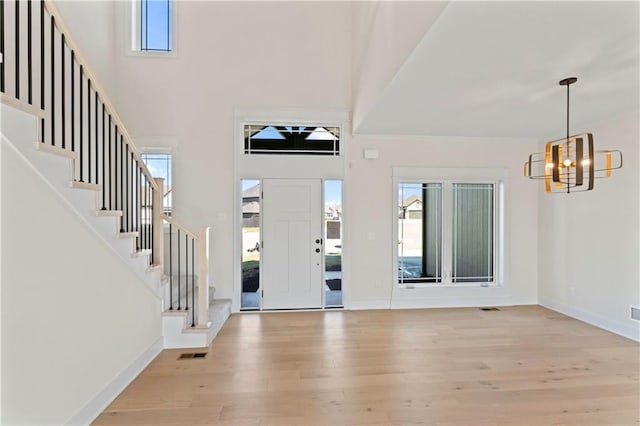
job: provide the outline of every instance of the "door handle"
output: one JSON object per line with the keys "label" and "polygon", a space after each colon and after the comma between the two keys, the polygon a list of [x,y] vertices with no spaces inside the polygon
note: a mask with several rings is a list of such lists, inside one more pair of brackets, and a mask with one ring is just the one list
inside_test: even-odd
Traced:
{"label": "door handle", "polygon": [[315,240],[316,244],[322,244],[322,239],[317,239]]}
{"label": "door handle", "polygon": [[320,253],[320,249],[318,248],[316,248],[315,251],[316,253]]}

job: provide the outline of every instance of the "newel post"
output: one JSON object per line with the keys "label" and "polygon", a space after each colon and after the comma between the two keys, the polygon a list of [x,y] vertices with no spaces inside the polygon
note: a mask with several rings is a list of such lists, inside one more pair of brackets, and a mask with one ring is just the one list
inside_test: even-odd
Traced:
{"label": "newel post", "polygon": [[206,227],[199,231],[198,240],[198,321],[197,328],[208,328],[209,316],[209,238],[210,228]]}
{"label": "newel post", "polygon": [[163,206],[164,190],[164,178],[155,177],[154,180],[159,189],[153,191],[152,202],[153,244],[153,265],[162,265],[164,261],[164,210]]}

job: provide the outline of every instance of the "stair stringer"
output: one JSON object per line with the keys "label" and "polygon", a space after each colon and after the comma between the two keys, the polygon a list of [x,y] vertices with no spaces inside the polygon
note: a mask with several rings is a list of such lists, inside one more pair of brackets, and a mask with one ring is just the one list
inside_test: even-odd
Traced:
{"label": "stair stringer", "polygon": [[40,119],[30,114],[1,103],[2,129],[2,142],[17,153],[81,221],[87,225],[101,241],[111,248],[148,288],[158,298],[162,300],[161,269],[149,266],[148,255],[132,256],[135,252],[135,240],[130,238],[119,238],[119,216],[98,216],[100,192],[95,190],[74,188],[72,152],[68,151],[44,149],[40,150],[42,144],[36,141]]}

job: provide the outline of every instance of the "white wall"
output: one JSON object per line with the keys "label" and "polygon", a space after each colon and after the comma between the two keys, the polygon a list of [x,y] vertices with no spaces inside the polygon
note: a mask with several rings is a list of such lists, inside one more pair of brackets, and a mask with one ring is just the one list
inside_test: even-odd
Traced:
{"label": "white wall", "polygon": [[94,0],[90,1],[65,0],[63,1],[55,1],[55,6],[61,14],[65,23],[68,27],[74,41],[79,47],[99,81],[107,91],[110,99],[115,103],[115,69],[114,65],[115,43],[115,9],[113,1]]}
{"label": "white wall", "polygon": [[[234,111],[241,107],[308,111],[347,110],[351,108],[352,25],[351,4],[344,2],[255,2],[179,2],[178,7],[177,57],[162,59],[125,56],[126,41],[120,37],[116,54],[119,109],[132,134],[151,145],[154,139],[173,148],[174,157],[175,217],[193,229],[212,225],[212,274],[217,297],[238,298],[234,286],[234,201],[238,185],[234,178]],[[355,308],[388,304],[392,278],[391,166],[508,167],[514,177],[512,217],[517,218],[512,229],[511,276],[523,276],[518,280],[511,280],[508,294],[500,298],[500,303],[536,303],[536,186],[519,179],[522,162],[533,148],[524,143],[460,140],[455,141],[402,139],[402,150],[396,144],[397,138],[371,138],[359,136],[347,154],[352,162],[345,184],[345,230],[353,239],[345,256],[345,272],[350,302]],[[432,6],[427,17],[419,4],[402,8],[381,4],[372,7],[385,9],[375,16],[383,21],[382,31],[391,30],[387,54],[373,56],[386,65],[399,66],[426,29],[426,23],[435,20],[443,5]],[[375,162],[363,162],[361,150],[364,142],[380,149],[381,159]],[[402,33],[400,23],[412,18],[412,31]],[[126,10],[119,4],[118,19],[120,26],[126,21]],[[370,11],[363,16],[365,28],[375,12]],[[203,44],[201,28],[207,28],[207,42]],[[372,243],[366,239],[369,231],[377,236]],[[369,53],[355,52],[365,61]],[[281,169],[291,167],[283,161]],[[121,26],[119,34],[126,34]]]}
{"label": "white wall", "polygon": [[414,49],[447,6],[447,1],[365,1],[353,3],[353,58],[354,84],[353,127],[356,133],[361,122],[376,104],[384,90],[391,82]]}
{"label": "white wall", "polygon": [[[355,136],[351,144],[349,178],[347,189],[348,210],[345,210],[345,230],[349,235],[350,246],[345,246],[345,252],[350,254],[349,275],[346,287],[348,305],[355,308],[402,306],[408,307],[533,304],[537,303],[537,184],[522,177],[522,166],[528,155],[536,146],[534,142],[511,140],[488,140],[465,138],[450,138]],[[509,192],[506,195],[507,224],[506,241],[509,262],[506,266],[505,286],[501,288],[436,289],[417,289],[394,292],[392,301],[393,271],[393,251],[397,249],[392,239],[395,211],[392,202],[392,167],[458,168],[507,168]],[[363,149],[376,149],[379,153],[379,160],[364,160]]]}
{"label": "white wall", "polygon": [[[0,319],[3,318],[2,309],[3,297],[2,299],[3,277],[3,271],[2,267],[3,263],[3,251],[1,242],[3,241],[3,224],[2,217],[3,205],[1,193],[1,189],[4,181],[0,169]],[[3,366],[2,355],[3,351],[2,344],[3,341],[2,336],[2,321],[0,321],[0,423],[2,420],[2,403],[3,399],[2,390],[2,382],[3,384],[2,375]],[[2,164],[3,158],[3,150],[0,146],[0,164]],[[0,124],[2,120],[0,116]]]}
{"label": "white wall", "polygon": [[[3,137],[2,146],[1,193],[2,217],[2,335],[2,424],[62,424],[71,420],[85,422],[102,407],[100,397],[119,390],[114,382],[131,372],[132,366],[152,348],[161,346],[160,301],[150,290],[122,261],[44,182]],[[12,143],[32,143],[35,139],[35,125],[23,139]],[[3,122],[3,134],[10,123]],[[65,167],[65,160],[60,160],[61,167]]]}
{"label": "white wall", "polygon": [[596,180],[594,190],[580,193],[549,195],[541,193],[539,208],[539,296],[541,304],[604,328],[635,339],[640,340],[640,323],[629,319],[629,304],[640,305],[639,244],[640,221],[639,200],[639,115],[636,111],[629,115],[591,126],[584,130],[593,132],[596,149],[621,149],[624,155],[624,166],[607,179]]}
{"label": "white wall", "polygon": [[126,56],[123,26],[126,22],[126,2],[117,3],[119,32],[116,57],[119,113],[136,139],[151,145],[172,147],[174,158],[174,217],[192,230],[211,225],[211,269],[217,297],[233,297],[234,197],[238,186],[234,179],[233,161],[234,139],[234,107],[349,110],[351,102],[351,4],[344,2],[181,2],[177,4],[177,57],[164,59]]}

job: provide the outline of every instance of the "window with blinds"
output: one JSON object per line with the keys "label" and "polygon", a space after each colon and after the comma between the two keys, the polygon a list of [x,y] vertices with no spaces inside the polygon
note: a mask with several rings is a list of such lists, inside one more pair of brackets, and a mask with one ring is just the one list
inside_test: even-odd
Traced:
{"label": "window with blinds", "polygon": [[453,198],[452,211],[452,268],[451,279],[453,283],[470,282],[493,282],[494,214],[494,184],[452,183]]}
{"label": "window with blinds", "polygon": [[438,182],[399,182],[398,189],[398,284],[489,285],[495,284],[497,211],[496,183],[463,182],[452,180],[445,180]]}

